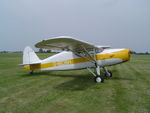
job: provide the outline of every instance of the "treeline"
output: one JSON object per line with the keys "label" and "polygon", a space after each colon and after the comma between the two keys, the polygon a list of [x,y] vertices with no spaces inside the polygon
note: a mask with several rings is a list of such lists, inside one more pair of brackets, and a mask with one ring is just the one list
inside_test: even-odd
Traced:
{"label": "treeline", "polygon": [[138,52],[132,51],[131,54],[142,55],[150,55],[150,53],[148,52]]}
{"label": "treeline", "polygon": [[[58,50],[51,50],[41,49],[41,48],[37,51],[35,52],[40,53],[58,53],[62,51]],[[150,55],[150,52],[146,51],[147,52],[139,52],[131,51],[131,54],[142,55]],[[0,51],[0,53],[22,53],[24,51]]]}
{"label": "treeline", "polygon": [[[39,53],[57,53],[62,51],[54,50],[48,50],[39,48],[41,49],[38,50],[34,52]],[[0,51],[0,53],[23,53],[23,51],[7,51],[3,50],[5,51]]]}
{"label": "treeline", "polygon": [[62,51],[58,50],[48,50],[40,48],[38,52],[39,53],[58,53]]}
{"label": "treeline", "polygon": [[0,51],[0,53],[22,53],[22,51]]}

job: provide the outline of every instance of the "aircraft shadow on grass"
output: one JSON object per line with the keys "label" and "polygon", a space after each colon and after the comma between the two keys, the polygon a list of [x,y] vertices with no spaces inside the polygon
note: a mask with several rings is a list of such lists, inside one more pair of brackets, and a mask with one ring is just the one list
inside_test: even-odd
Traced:
{"label": "aircraft shadow on grass", "polygon": [[25,77],[44,76],[49,76],[62,77],[66,77],[64,78],[68,77],[73,79],[66,80],[60,83],[55,85],[54,87],[53,85],[53,88],[63,90],[73,90],[71,91],[76,90],[76,91],[79,90],[84,90],[92,86],[93,85],[95,85],[95,83],[93,78],[94,77],[89,74],[77,74],[77,75],[73,73],[74,74],[62,74],[47,72],[35,72],[35,73],[31,75],[32,74],[24,74],[21,76]]}
{"label": "aircraft shadow on grass", "polygon": [[[84,90],[94,85],[95,85],[95,83],[93,79],[92,81],[93,77],[92,76],[86,75],[80,75],[82,76],[79,75],[75,76],[74,74],[73,76],[71,75],[69,76],[68,74],[67,77],[72,77],[74,78],[68,81],[66,81],[62,83],[58,84],[55,86],[53,87],[55,88],[65,90],[77,90],[75,91],[80,90]],[[66,76],[61,75],[64,77]]]}
{"label": "aircraft shadow on grass", "polygon": [[[80,74],[82,75],[78,74],[77,75],[73,73],[73,74],[52,73],[48,71],[44,71],[46,72],[37,72],[31,75],[32,74],[25,74],[21,76],[25,77],[44,76],[48,76],[63,77],[69,77],[73,79],[69,80],[68,80],[61,83],[57,84],[54,86],[53,87],[53,88],[63,90],[71,90],[73,91],[84,90],[92,86],[96,85],[95,81],[94,83],[94,78],[91,74],[90,76],[90,73]],[[134,80],[132,79],[131,79],[123,77],[113,77],[109,79],[116,80]]]}
{"label": "aircraft shadow on grass", "polygon": [[110,79],[115,80],[134,80],[134,79],[122,77],[113,77]]}

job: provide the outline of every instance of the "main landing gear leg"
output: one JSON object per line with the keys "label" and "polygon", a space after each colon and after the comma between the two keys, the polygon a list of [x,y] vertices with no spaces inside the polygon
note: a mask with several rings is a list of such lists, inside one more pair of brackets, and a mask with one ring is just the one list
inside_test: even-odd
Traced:
{"label": "main landing gear leg", "polygon": [[89,72],[93,74],[95,76],[94,79],[96,83],[104,82],[104,79],[101,75],[100,71],[100,67],[98,66],[96,66],[96,73],[95,73],[89,68],[87,68]]}
{"label": "main landing gear leg", "polygon": [[95,82],[97,83],[104,82],[104,79],[101,75],[100,71],[100,67],[98,66],[96,66],[96,71]]}
{"label": "main landing gear leg", "polygon": [[112,77],[112,72],[105,67],[103,67],[105,74],[106,77]]}

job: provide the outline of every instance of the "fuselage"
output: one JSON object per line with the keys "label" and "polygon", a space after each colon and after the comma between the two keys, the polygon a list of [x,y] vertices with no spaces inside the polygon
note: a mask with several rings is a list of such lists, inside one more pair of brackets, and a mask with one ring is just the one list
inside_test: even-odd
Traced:
{"label": "fuselage", "polygon": [[[88,67],[90,68],[95,67],[95,64],[88,59],[90,59],[89,56],[85,57],[80,57],[74,53],[69,51],[64,51],[62,52],[57,54],[43,60],[42,59],[40,64],[28,65],[25,66],[25,69],[30,70],[68,70],[79,69],[83,69]],[[128,49],[106,49],[102,52],[98,53],[96,53],[95,58],[97,62],[97,64],[101,67],[109,66],[119,64],[128,61],[130,58],[130,50]]]}

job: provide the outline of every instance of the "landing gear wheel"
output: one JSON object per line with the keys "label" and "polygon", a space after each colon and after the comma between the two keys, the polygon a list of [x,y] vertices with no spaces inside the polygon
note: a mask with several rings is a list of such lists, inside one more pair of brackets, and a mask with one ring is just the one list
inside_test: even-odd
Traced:
{"label": "landing gear wheel", "polygon": [[96,76],[95,78],[95,82],[98,83],[104,82],[104,78],[100,76]]}
{"label": "landing gear wheel", "polygon": [[33,73],[33,69],[30,73],[31,76]]}
{"label": "landing gear wheel", "polygon": [[109,69],[106,73],[105,71],[105,76],[108,77],[112,77],[112,73]]}

